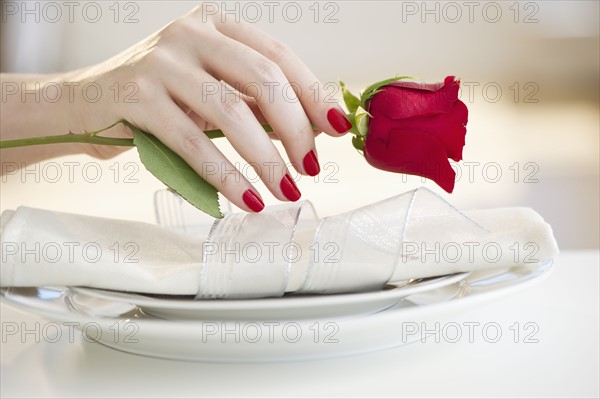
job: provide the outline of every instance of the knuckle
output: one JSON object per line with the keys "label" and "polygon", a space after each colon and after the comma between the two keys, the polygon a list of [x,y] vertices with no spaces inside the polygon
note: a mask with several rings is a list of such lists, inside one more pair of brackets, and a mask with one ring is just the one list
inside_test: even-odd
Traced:
{"label": "knuckle", "polygon": [[272,60],[276,63],[280,65],[284,65],[294,56],[294,52],[285,44],[276,40],[275,40],[268,46],[267,57]]}
{"label": "knuckle", "polygon": [[178,39],[187,38],[191,36],[195,36],[201,32],[201,25],[197,24],[192,18],[185,18],[185,17],[174,21],[168,25],[164,29],[164,33],[166,37]]}
{"label": "knuckle", "polygon": [[203,138],[198,134],[189,133],[183,135],[181,141],[182,139],[182,150],[188,154],[193,155],[196,157],[204,151],[205,145]]}
{"label": "knuckle", "polygon": [[258,79],[264,82],[272,82],[280,80],[283,74],[281,68],[274,62],[264,57],[260,57],[259,59],[254,62],[254,70]]}
{"label": "knuckle", "polygon": [[222,99],[221,106],[221,110],[225,119],[239,121],[244,120],[249,117],[251,112],[248,106],[243,102],[239,96],[227,96]]}
{"label": "knuckle", "polygon": [[167,112],[163,112],[159,110],[155,110],[154,114],[157,118],[158,122],[158,126],[161,133],[168,135],[178,135],[178,123],[177,118],[172,115],[168,114]]}

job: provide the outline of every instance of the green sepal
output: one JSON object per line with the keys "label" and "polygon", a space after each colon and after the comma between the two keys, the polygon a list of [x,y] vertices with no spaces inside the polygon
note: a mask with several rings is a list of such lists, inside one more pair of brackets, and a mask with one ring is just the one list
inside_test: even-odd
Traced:
{"label": "green sepal", "polygon": [[370,114],[362,107],[358,107],[354,115],[355,117],[355,123],[357,131],[360,136],[366,136],[368,131],[369,120]]}
{"label": "green sepal", "polygon": [[342,91],[343,99],[349,112],[354,113],[361,104],[360,99],[350,92],[346,87],[345,83],[343,81],[339,81],[340,85]]}
{"label": "green sepal", "polygon": [[397,77],[390,78],[376,83],[371,85],[361,92],[361,96],[360,100],[362,107],[366,109],[366,102],[374,95],[378,92],[380,88],[394,82],[405,79],[410,79],[410,76],[395,76]]}
{"label": "green sepal", "polygon": [[353,113],[349,113],[351,114],[347,114],[348,119],[350,122],[352,126],[349,131],[349,133],[355,135],[359,134],[358,130],[356,126],[355,114]]}
{"label": "green sepal", "polygon": [[352,139],[352,143],[355,148],[363,155],[365,143],[365,137],[363,136],[353,136]]}

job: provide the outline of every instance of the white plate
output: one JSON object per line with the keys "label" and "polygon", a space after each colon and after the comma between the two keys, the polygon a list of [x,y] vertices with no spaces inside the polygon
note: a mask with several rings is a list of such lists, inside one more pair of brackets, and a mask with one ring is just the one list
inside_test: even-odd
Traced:
{"label": "white plate", "polygon": [[465,278],[469,273],[455,274],[408,281],[387,285],[382,291],[325,295],[292,295],[276,298],[223,300],[219,299],[210,300],[174,299],[123,292],[81,287],[70,287],[72,301],[79,302],[93,298],[112,302],[138,306],[147,314],[165,319],[180,320],[294,320],[310,318],[338,317],[363,315],[377,312],[393,306],[403,297],[457,283]]}
{"label": "white plate", "polygon": [[400,346],[422,338],[418,335],[407,335],[404,328],[407,322],[414,326],[424,322],[437,322],[452,321],[460,310],[513,293],[539,281],[548,274],[552,261],[509,269],[472,273],[463,280],[453,284],[408,296],[392,307],[378,313],[357,317],[294,320],[266,322],[250,321],[166,321],[148,316],[139,307],[126,303],[81,296],[82,302],[73,301],[73,292],[67,288],[5,288],[0,290],[2,300],[11,305],[42,316],[53,321],[67,323],[86,332],[89,337],[107,346],[129,353],[164,358],[194,361],[223,362],[247,362],[284,361],[333,357],[370,352]]}

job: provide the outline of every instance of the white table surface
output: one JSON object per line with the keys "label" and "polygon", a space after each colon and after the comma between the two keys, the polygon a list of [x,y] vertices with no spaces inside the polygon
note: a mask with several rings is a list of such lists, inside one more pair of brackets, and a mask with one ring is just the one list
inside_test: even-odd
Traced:
{"label": "white table surface", "polygon": [[[458,343],[430,340],[371,354],[326,360],[267,364],[218,364],[183,362],[147,358],[119,352],[94,343],[87,343],[78,337],[71,343],[36,342],[35,336],[16,337],[4,334],[1,343],[1,397],[171,397],[194,396],[227,397],[503,397],[599,397],[599,251],[562,252],[549,276],[535,285],[509,296],[462,310],[452,318],[457,322],[498,323],[504,336],[496,343],[490,343],[475,333],[473,343],[461,339]],[[2,303],[0,316],[3,327],[15,323],[30,327],[43,319],[14,309]],[[527,322],[536,324],[538,330],[531,338],[538,343],[526,343],[524,326]],[[512,326],[518,322],[522,333],[516,343]]]}

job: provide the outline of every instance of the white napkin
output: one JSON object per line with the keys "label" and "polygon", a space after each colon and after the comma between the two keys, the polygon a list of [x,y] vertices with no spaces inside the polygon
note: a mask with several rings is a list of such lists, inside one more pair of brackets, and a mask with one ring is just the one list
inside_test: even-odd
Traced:
{"label": "white napkin", "polygon": [[202,245],[197,238],[169,229],[146,223],[101,218],[22,207],[14,211],[4,211],[1,216],[1,249],[0,286],[12,286],[77,285],[118,290],[164,294],[193,295],[197,293],[202,255]]}
{"label": "white napkin", "polygon": [[283,295],[287,292],[306,293],[326,293],[351,292],[378,289],[392,281],[500,267],[509,267],[551,259],[559,253],[550,227],[536,212],[528,208],[514,208],[483,210],[461,213],[431,191],[421,188],[347,213],[318,220],[309,202],[269,207],[259,214],[231,213],[207,226],[204,233],[192,234],[153,224],[108,219],[21,207],[14,211],[6,211],[1,215],[0,240],[1,247],[0,286],[39,286],[56,285],[81,286],[155,294],[194,295],[198,298],[251,298]]}

